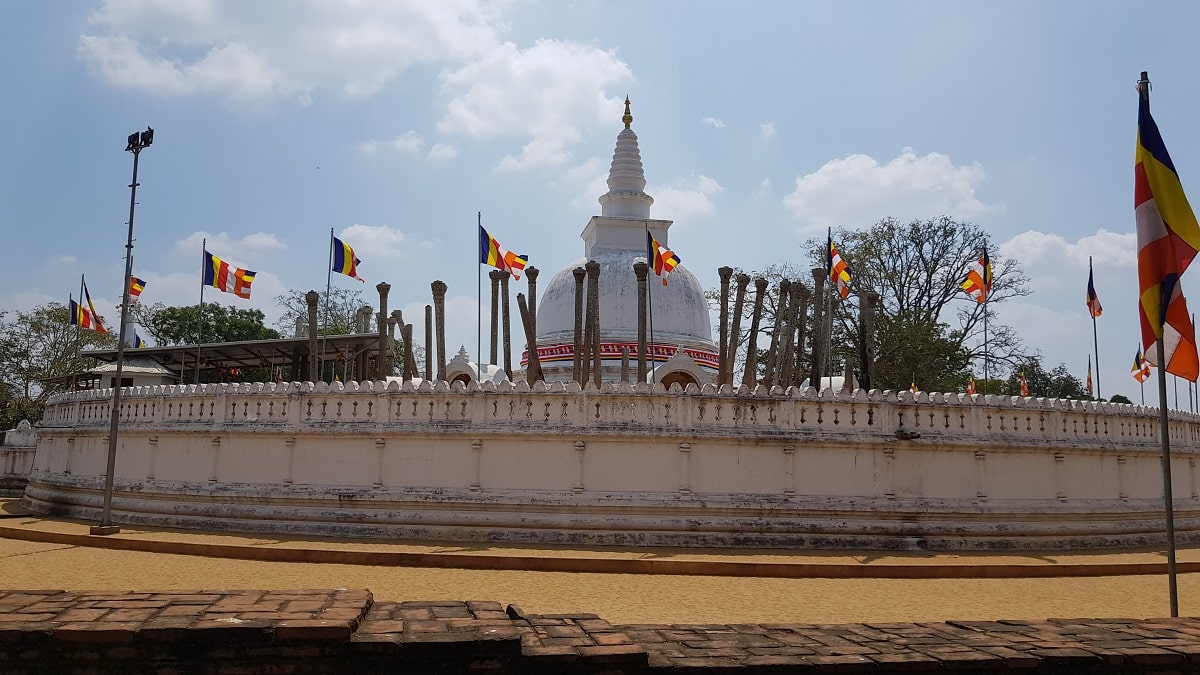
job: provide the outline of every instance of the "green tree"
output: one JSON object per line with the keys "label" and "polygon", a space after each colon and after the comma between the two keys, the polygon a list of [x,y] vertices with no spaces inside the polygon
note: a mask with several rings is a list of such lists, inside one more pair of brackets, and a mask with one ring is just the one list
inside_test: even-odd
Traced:
{"label": "green tree", "polygon": [[1131,404],[1134,402],[1127,397],[1121,394],[1114,394],[1109,400],[1110,402],[1115,403],[1120,403]]}
{"label": "green tree", "polygon": [[1015,396],[1020,395],[1020,376],[1024,372],[1029,388],[1030,395],[1037,397],[1082,400],[1093,400],[1093,397],[1088,394],[1084,383],[1072,375],[1066,365],[1061,363],[1049,371],[1045,370],[1039,357],[1033,356],[1019,362],[1003,385],[1000,394]]}
{"label": "green tree", "polygon": [[79,356],[82,350],[112,348],[116,346],[117,336],[71,326],[69,309],[61,303],[51,302],[34,308],[30,311],[0,314],[0,427],[11,428],[23,417],[35,421],[40,420],[46,399],[52,394],[70,390],[70,376],[93,366],[91,359]]}
{"label": "green tree", "polygon": [[276,339],[281,336],[277,331],[264,325],[265,317],[262,311],[255,309],[241,309],[231,306],[225,307],[214,302],[203,304],[203,326],[200,320],[201,314],[198,306],[166,306],[161,303],[147,306],[142,304],[134,305],[134,317],[159,346],[196,344],[198,335],[204,343]]}

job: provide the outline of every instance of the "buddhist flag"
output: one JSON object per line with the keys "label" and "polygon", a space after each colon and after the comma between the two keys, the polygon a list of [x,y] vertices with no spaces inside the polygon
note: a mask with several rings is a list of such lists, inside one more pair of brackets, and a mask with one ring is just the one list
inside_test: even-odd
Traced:
{"label": "buddhist flag", "polygon": [[1087,289],[1087,296],[1086,303],[1089,313],[1093,317],[1099,317],[1102,313],[1102,308],[1094,287],[1092,269],[1089,266],[1089,277]]}
{"label": "buddhist flag", "polygon": [[93,330],[103,333],[108,333],[100,324],[98,320],[90,310],[74,300],[75,299],[69,299],[70,325],[77,326],[84,329]]}
{"label": "buddhist flag", "polygon": [[1093,389],[1092,366],[1090,354],[1088,358],[1088,363],[1086,381],[1086,389],[1088,396],[1093,396]]}
{"label": "buddhist flag", "polygon": [[364,279],[358,276],[357,271],[357,264],[361,262],[355,255],[353,248],[336,237],[332,237],[332,271],[345,275],[365,283]]}
{"label": "buddhist flag", "polygon": [[1132,364],[1131,375],[1140,383],[1144,382],[1151,376],[1151,365],[1144,357],[1140,344]]}
{"label": "buddhist flag", "polygon": [[832,283],[836,285],[840,297],[844,300],[848,297],[850,291],[851,271],[848,265],[842,258],[836,246],[832,241],[830,228],[827,235],[827,243],[826,270]]}
{"label": "buddhist flag", "polygon": [[516,280],[520,279],[519,272],[525,269],[529,256],[514,254],[506,249],[480,225],[479,229],[480,249],[480,263],[502,270],[509,271]]}
{"label": "buddhist flag", "polygon": [[257,273],[255,272],[233,266],[205,250],[204,252],[205,260],[203,274],[203,285],[211,286],[225,292],[233,293],[239,297],[250,299],[251,287]]}
{"label": "buddhist flag", "polygon": [[984,303],[987,299],[991,292],[993,279],[989,255],[985,247],[981,257],[976,262],[972,262],[962,283],[961,287],[979,303]]}
{"label": "buddhist flag", "polygon": [[1200,248],[1200,227],[1184,192],[1178,175],[1154,120],[1151,116],[1147,96],[1142,93],[1139,97],[1138,131],[1135,158],[1135,216],[1138,248],[1139,312],[1145,356],[1152,365],[1163,367],[1157,360],[1158,340],[1162,341],[1166,371],[1195,382],[1200,372],[1194,328],[1180,286],[1181,278]]}
{"label": "buddhist flag", "polygon": [[973,378],[973,376],[969,376],[966,391],[967,395],[974,395],[977,393],[976,384]]}
{"label": "buddhist flag", "polygon": [[141,280],[136,276],[130,276],[130,303],[137,303],[138,298],[142,297],[142,293],[146,288],[146,282]]}
{"label": "buddhist flag", "polygon": [[1020,396],[1027,397],[1030,395],[1030,390],[1029,386],[1028,381],[1023,371],[1021,371],[1019,377]]}
{"label": "buddhist flag", "polygon": [[[104,327],[91,299],[84,279],[81,274],[81,298],[79,304],[70,299],[71,325],[76,325],[82,328],[96,331],[101,334],[108,334],[108,330]],[[82,306],[85,299],[87,307]]]}
{"label": "buddhist flag", "polygon": [[659,243],[653,235],[647,229],[647,254],[656,275],[661,276],[663,286],[668,285],[667,277],[671,272],[681,261],[680,257],[672,251]]}

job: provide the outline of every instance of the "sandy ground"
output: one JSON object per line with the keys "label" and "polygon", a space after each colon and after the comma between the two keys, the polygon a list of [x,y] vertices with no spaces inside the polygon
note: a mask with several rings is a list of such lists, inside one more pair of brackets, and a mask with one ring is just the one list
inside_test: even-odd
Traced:
{"label": "sandy ground", "polygon": [[[616,623],[825,623],[1118,617],[1149,618],[1169,616],[1169,587],[1166,575],[1031,579],[797,579],[468,570],[302,563],[280,563],[100,549],[77,545],[39,543],[0,538],[0,588],[61,590],[370,588],[382,600],[491,600],[517,604],[531,613],[590,612]],[[481,545],[451,546],[370,542],[338,542],[124,528],[120,537],[167,539],[259,546],[362,548],[366,550],[449,551],[493,555],[532,554],[550,556],[669,557],[685,559],[828,562],[868,565],[884,562],[918,565],[951,561],[967,565],[1007,563],[1053,565],[1062,561],[1119,562],[1164,560],[1163,552],[1057,555],[986,555],[874,554],[612,550],[562,548],[532,549]],[[1200,616],[1200,573],[1178,576],[1180,615]],[[0,524],[84,534],[88,524],[37,518],[9,518]],[[1179,560],[1199,560],[1200,550],[1180,550]]]}

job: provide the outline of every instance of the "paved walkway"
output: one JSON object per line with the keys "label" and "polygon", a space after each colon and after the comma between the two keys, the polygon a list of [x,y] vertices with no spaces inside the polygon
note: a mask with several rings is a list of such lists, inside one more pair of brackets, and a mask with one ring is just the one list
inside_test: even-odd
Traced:
{"label": "paved walkway", "polygon": [[492,672],[549,673],[908,672],[1073,673],[1115,670],[1131,673],[1183,673],[1200,671],[1200,620],[967,621],[870,624],[614,624],[594,614],[529,614],[518,606],[489,601],[379,601],[367,590],[236,591],[192,589],[120,593],[33,591],[0,593],[0,668],[22,672],[61,672],[87,664],[88,672],[108,673],[180,671],[229,672],[359,673]]}
{"label": "paved walkway", "polygon": [[[963,554],[604,549],[505,546],[489,544],[428,544],[276,537],[124,527],[119,534],[103,537],[89,535],[90,523],[22,515],[12,500],[0,506],[0,588],[86,590],[229,588],[370,588],[377,596],[401,601],[485,598],[516,604],[539,613],[592,612],[621,623],[733,623],[1044,619],[1050,617],[1160,617],[1169,614],[1165,555],[1160,551],[1090,554]],[[1178,551],[1180,609],[1183,615],[1200,615],[1200,548]]]}

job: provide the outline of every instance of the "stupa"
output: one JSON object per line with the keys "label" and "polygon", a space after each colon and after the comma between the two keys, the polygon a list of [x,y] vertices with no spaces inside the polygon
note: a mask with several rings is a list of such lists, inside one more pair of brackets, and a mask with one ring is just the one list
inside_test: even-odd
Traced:
{"label": "stupa", "polygon": [[[599,264],[599,315],[603,381],[616,382],[620,377],[623,349],[628,348],[631,360],[636,363],[638,338],[638,284],[633,264],[648,257],[647,232],[668,249],[671,220],[654,219],[649,215],[654,199],[645,192],[646,182],[636,133],[631,128],[633,119],[627,97],[623,118],[624,128],[619,132],[607,182],[608,192],[599,197],[601,215],[592,217],[581,233],[585,255],[567,264],[553,277],[541,295],[537,316],[538,353],[546,382],[571,380],[575,354],[576,285],[575,270],[594,260]],[[718,352],[712,337],[708,306],[701,283],[682,263],[662,281],[651,267],[648,280],[648,382],[704,385],[712,381],[718,367]]]}

